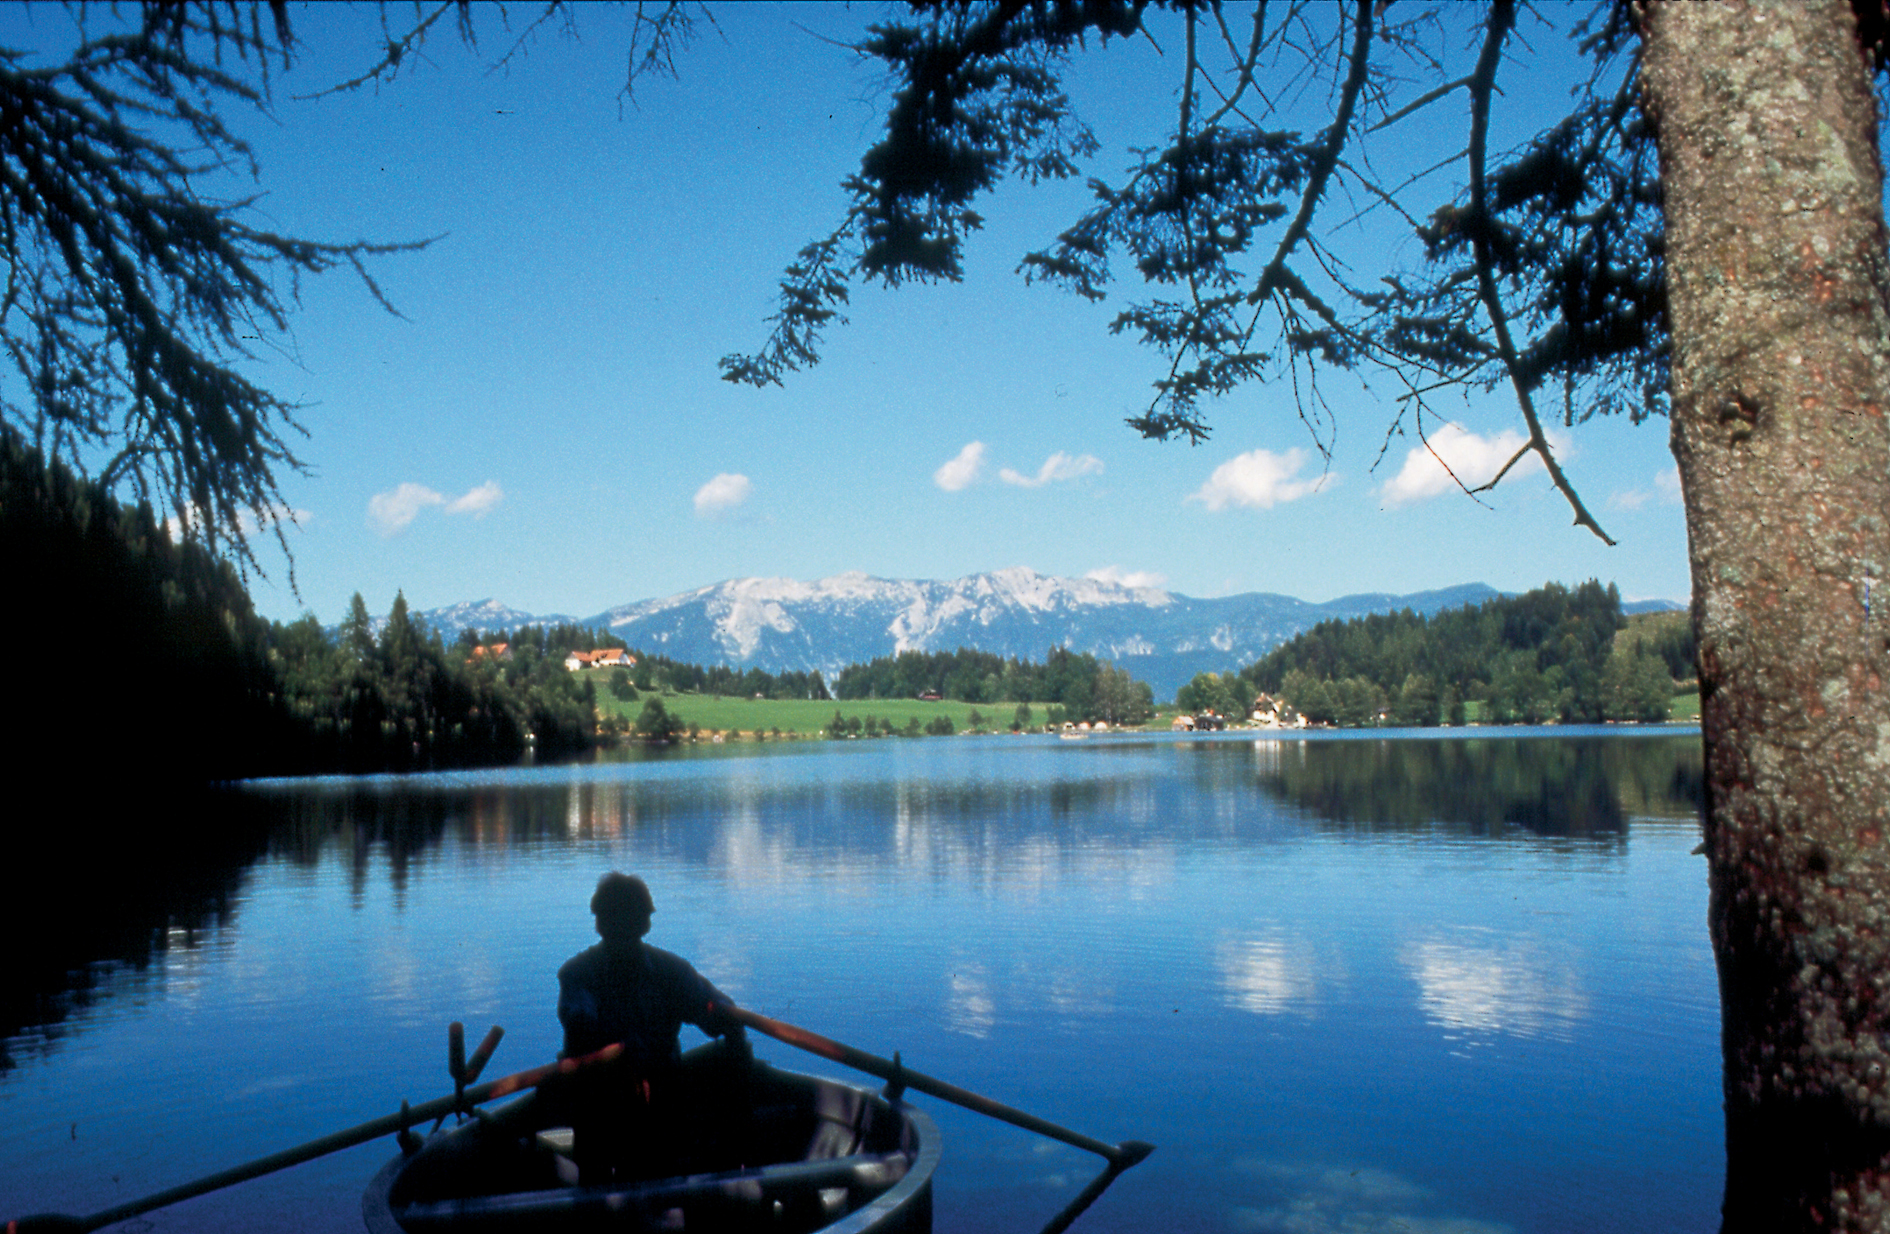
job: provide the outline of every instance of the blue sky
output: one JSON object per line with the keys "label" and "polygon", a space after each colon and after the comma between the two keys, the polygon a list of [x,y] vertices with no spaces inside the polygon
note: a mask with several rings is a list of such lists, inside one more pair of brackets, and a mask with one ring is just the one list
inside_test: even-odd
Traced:
{"label": "blue sky", "polygon": [[[619,106],[627,28],[612,11],[583,11],[578,39],[550,30],[500,72],[487,67],[511,42],[492,20],[475,54],[441,37],[390,84],[337,97],[297,98],[359,74],[379,45],[377,10],[295,9],[305,57],[275,84],[273,114],[238,117],[262,164],[262,218],[277,229],[332,240],[439,238],[423,251],[380,258],[372,270],[403,316],[390,316],[347,274],[304,285],[291,337],[252,369],[271,388],[305,405],[307,475],[285,478],[299,598],[273,548],[252,593],[265,616],[339,619],[357,589],[379,613],[400,589],[417,609],[489,597],[531,612],[578,614],[748,575],[946,578],[1021,564],[1051,575],[1105,574],[1199,596],[1270,590],[1318,600],[1359,591],[1404,592],[1479,580],[1508,590],[1599,576],[1631,598],[1686,598],[1685,534],[1664,423],[1593,422],[1566,432],[1565,468],[1619,547],[1579,530],[1540,472],[1509,480],[1481,505],[1407,466],[1413,438],[1386,439],[1388,403],[1343,373],[1323,378],[1337,430],[1326,469],[1283,388],[1250,386],[1209,409],[1216,434],[1203,446],[1145,442],[1122,423],[1145,405],[1160,359],[1104,328],[1118,308],[1023,284],[1013,269],[1084,208],[1081,184],[1008,188],[986,203],[962,284],[856,292],[848,325],[830,332],[822,365],[764,392],[722,383],[716,359],[761,344],[778,274],[802,244],[830,230],[846,204],[838,184],[877,135],[885,83],[841,46],[879,9],[748,4],[715,9],[718,24],[678,59],[680,80],[643,79],[633,105]],[[1177,60],[1172,43],[1113,44],[1071,72],[1070,91],[1104,145],[1086,169],[1112,178],[1170,122]],[[1440,400],[1455,425],[1435,440],[1460,461],[1495,453],[1521,420],[1503,391]],[[0,43],[32,48],[64,31],[58,10],[0,12]],[[1412,247],[1387,226],[1352,237],[1371,251]],[[1461,140],[1454,109],[1409,142]]]}

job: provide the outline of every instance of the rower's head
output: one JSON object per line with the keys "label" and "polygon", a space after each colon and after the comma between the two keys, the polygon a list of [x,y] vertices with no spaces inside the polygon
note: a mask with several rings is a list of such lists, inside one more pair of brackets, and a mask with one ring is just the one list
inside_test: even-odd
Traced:
{"label": "rower's head", "polygon": [[597,932],[607,942],[633,942],[641,939],[649,930],[654,909],[652,897],[646,884],[638,877],[612,871],[601,878],[591,901]]}

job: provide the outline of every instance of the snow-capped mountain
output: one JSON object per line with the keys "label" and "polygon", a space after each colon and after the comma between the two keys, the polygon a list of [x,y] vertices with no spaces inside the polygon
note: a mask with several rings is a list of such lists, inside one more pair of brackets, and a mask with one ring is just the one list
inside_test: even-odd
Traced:
{"label": "snow-capped mountain", "polygon": [[[615,607],[582,623],[607,627],[634,648],[686,662],[756,667],[769,671],[819,669],[831,679],[844,666],[909,649],[935,651],[964,647],[1038,661],[1055,645],[1109,660],[1152,686],[1158,698],[1168,698],[1196,672],[1234,670],[1317,622],[1409,608],[1426,613],[1485,601],[1501,593],[1478,583],[1409,595],[1365,594],[1314,604],[1283,595],[1254,593],[1206,600],[1099,580],[1046,577],[1023,567],[946,581],[885,580],[853,572],[811,582],[788,579],[734,579],[674,596]],[[467,624],[485,630],[568,618],[526,617],[489,601],[421,613],[450,639]],[[487,613],[511,615],[509,620],[488,619]]]}
{"label": "snow-capped mountain", "polygon": [[[481,631],[510,630],[523,625],[539,625],[546,626],[574,623],[576,618],[558,614],[544,615],[529,614],[502,604],[494,598],[481,601],[465,601],[419,614],[450,641],[463,629],[470,628]],[[377,633],[385,618],[375,618],[375,629]]]}

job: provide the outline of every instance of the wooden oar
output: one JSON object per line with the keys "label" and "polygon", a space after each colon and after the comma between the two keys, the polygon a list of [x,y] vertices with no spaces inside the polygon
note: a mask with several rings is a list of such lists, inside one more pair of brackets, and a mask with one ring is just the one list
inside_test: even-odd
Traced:
{"label": "wooden oar", "polygon": [[742,1024],[792,1046],[886,1080],[897,1089],[912,1089],[1099,1155],[1109,1163],[1101,1174],[1044,1228],[1043,1234],[1060,1234],[1124,1171],[1145,1159],[1155,1147],[1139,1140],[1110,1144],[904,1066],[898,1059],[888,1060],[790,1024],[729,1004],[716,1004],[715,1010]]}
{"label": "wooden oar", "polygon": [[[409,1108],[404,1102],[401,1111],[163,1191],[84,1216],[64,1214],[40,1214],[7,1221],[5,1234],[47,1234],[88,1231],[385,1136],[406,1130],[412,1126],[537,1086],[554,1077],[614,1059],[623,1053],[622,1044],[613,1044],[588,1055],[564,1059],[505,1077]],[[491,1049],[484,1042],[473,1058],[482,1066]],[[496,1046],[496,1035],[488,1034],[487,1043]]]}

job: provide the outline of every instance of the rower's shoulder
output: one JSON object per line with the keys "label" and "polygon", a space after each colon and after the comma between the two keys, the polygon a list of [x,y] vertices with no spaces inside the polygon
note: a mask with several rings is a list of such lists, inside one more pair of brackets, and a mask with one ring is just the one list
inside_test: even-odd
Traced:
{"label": "rower's shoulder", "polygon": [[590,947],[567,960],[558,971],[558,979],[562,982],[583,982],[598,972],[602,966],[604,960],[602,944]]}
{"label": "rower's shoulder", "polygon": [[693,965],[679,955],[646,943],[644,949],[647,960],[653,970],[668,975],[697,975]]}

